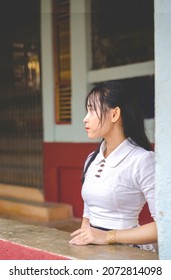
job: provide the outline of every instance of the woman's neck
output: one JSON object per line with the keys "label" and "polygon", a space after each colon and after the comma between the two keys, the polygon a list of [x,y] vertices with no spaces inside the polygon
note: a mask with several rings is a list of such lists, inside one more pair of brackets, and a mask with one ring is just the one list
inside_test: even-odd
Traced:
{"label": "woman's neck", "polygon": [[110,154],[112,152],[124,141],[127,139],[125,138],[127,137],[123,136],[121,137],[120,137],[114,140],[113,139],[111,140],[108,139],[107,141],[105,138],[105,142],[106,148],[104,152],[104,157],[107,158]]}

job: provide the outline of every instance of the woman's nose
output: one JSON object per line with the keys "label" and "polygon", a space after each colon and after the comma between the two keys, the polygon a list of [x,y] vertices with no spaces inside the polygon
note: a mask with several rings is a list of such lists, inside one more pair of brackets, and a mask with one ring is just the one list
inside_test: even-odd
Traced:
{"label": "woman's nose", "polygon": [[87,113],[86,116],[83,118],[83,122],[86,123],[87,121]]}

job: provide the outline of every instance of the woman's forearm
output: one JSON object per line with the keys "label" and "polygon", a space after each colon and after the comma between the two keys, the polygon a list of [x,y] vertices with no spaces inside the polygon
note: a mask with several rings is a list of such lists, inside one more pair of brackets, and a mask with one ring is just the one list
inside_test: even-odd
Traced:
{"label": "woman's forearm", "polygon": [[156,224],[155,222],[151,222],[153,223],[146,224],[132,229],[120,230],[109,231],[107,234],[107,243],[112,244],[118,243],[129,244],[141,244],[156,243],[157,241],[157,231]]}

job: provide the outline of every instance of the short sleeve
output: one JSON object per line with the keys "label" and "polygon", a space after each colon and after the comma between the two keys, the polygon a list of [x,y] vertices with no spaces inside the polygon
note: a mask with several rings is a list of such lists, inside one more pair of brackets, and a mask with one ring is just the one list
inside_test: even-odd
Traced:
{"label": "short sleeve", "polygon": [[150,151],[146,151],[146,152],[141,158],[138,164],[137,172],[137,176],[138,184],[141,189],[148,204],[148,205],[151,215],[155,221],[155,156],[154,152]]}

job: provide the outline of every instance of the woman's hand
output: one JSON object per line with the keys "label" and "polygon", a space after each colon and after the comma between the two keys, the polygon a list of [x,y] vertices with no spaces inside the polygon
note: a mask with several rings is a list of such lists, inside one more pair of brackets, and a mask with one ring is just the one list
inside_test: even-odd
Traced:
{"label": "woman's hand", "polygon": [[107,236],[107,231],[105,231],[97,229],[90,227],[83,227],[73,232],[71,235],[73,237],[69,242],[70,244],[79,245],[86,245],[90,244],[103,245],[107,244],[107,240],[106,242]]}

